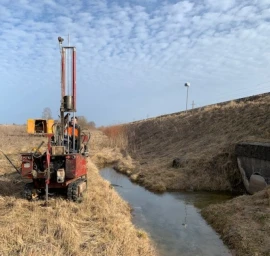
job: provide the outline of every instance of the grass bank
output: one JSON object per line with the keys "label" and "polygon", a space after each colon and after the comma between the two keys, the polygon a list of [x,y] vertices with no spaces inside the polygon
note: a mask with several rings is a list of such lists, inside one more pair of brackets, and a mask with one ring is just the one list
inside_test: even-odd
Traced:
{"label": "grass bank", "polygon": [[[268,117],[270,109],[270,96],[265,96],[249,102],[231,102],[223,106],[215,105],[206,107],[200,111],[183,113],[177,115],[158,117],[140,121],[125,125],[125,129],[127,138],[127,149],[129,153],[134,160],[135,168],[133,172],[136,181],[151,190],[157,190],[161,191],[172,190],[200,190],[241,191],[243,188],[240,174],[238,170],[234,149],[237,142],[242,141],[270,141],[270,129],[269,131],[270,120]],[[175,158],[180,158],[180,165],[177,169],[172,167],[172,163]]]}
{"label": "grass bank", "polygon": [[212,205],[202,210],[202,215],[215,229],[219,233],[226,244],[234,251],[236,256],[269,256],[270,254],[270,187],[253,195],[244,195],[236,198],[224,204]]}
{"label": "grass bank", "polygon": [[[1,216],[0,235],[1,244],[0,251],[0,255],[23,255],[27,256],[42,255],[79,255],[108,255],[112,256],[125,255],[157,255],[147,235],[144,231],[136,229],[131,222],[131,210],[127,203],[122,200],[106,180],[105,182],[100,176],[97,167],[92,161],[88,160],[88,188],[83,203],[79,204],[71,202],[59,197],[54,198],[49,201],[49,207],[43,207],[43,202],[39,201],[35,202],[29,202],[21,197],[21,192],[25,183],[16,172],[12,169],[2,154],[0,158],[1,163],[0,174],[0,212]],[[17,164],[19,164],[19,152],[28,150],[37,146],[45,138],[28,136],[25,133],[25,127],[6,126],[0,126],[0,143],[3,151]],[[93,154],[98,154],[98,148],[93,143],[98,144],[100,134],[92,133],[92,140]]]}
{"label": "grass bank", "polygon": [[[124,151],[131,155],[133,168],[126,171],[132,180],[139,183],[149,189],[154,191],[187,190],[212,190],[245,192],[237,165],[235,153],[235,146],[238,141],[253,141],[270,142],[270,121],[269,117],[270,107],[270,96],[266,94],[262,97],[258,97],[252,101],[238,102],[233,101],[223,105],[213,105],[199,110],[148,119],[123,125],[119,130],[119,136],[115,131],[113,142],[117,137],[126,139]],[[235,255],[240,256],[270,256],[270,198],[270,187],[252,196],[248,195],[240,196],[223,204],[212,205],[202,210],[202,214],[209,223],[219,234]],[[179,168],[173,168],[172,164],[174,158],[179,158]],[[105,132],[109,137],[111,133],[105,130]],[[106,128],[110,130],[111,126]]]}

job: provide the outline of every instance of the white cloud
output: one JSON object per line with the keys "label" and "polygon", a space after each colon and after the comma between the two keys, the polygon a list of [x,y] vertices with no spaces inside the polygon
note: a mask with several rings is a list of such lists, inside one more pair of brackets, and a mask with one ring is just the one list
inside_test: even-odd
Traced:
{"label": "white cloud", "polygon": [[221,11],[226,11],[231,8],[236,4],[236,1],[234,0],[217,1],[214,0],[205,0],[205,3],[206,7],[210,9],[210,10]]}
{"label": "white cloud", "polygon": [[[132,98],[129,108],[135,113],[138,104],[145,108],[149,107],[148,114],[153,115],[180,110],[181,105],[184,109],[185,93],[179,86],[188,80],[192,81],[193,98],[197,105],[210,103],[224,95],[235,97],[265,89],[267,85],[255,88],[254,83],[267,81],[269,67],[270,47],[268,43],[270,34],[270,1],[216,1],[210,0],[197,2],[193,1],[157,1],[146,2],[137,0],[127,2],[93,1],[64,1],[48,0],[29,5],[28,1],[21,1],[11,5],[8,1],[2,3],[0,10],[1,27],[0,32],[0,57],[2,61],[0,68],[3,83],[7,85],[3,92],[9,88],[18,89],[22,94],[20,99],[32,95],[34,103],[25,106],[27,110],[24,119],[33,104],[37,104],[41,112],[44,106],[40,105],[36,93],[41,90],[45,101],[50,101],[57,112],[59,100],[59,51],[57,41],[58,36],[65,36],[65,44],[69,33],[71,44],[76,44],[78,57],[78,92],[81,110],[90,118],[96,119],[97,123],[107,123],[111,121],[102,119],[103,114],[91,110],[102,101],[110,112],[110,94],[120,98],[114,100],[114,107],[126,121],[134,119],[125,112],[125,105]],[[147,101],[148,96],[154,99],[162,98],[169,103],[165,106],[151,105]],[[177,99],[180,103],[176,110],[173,102]],[[242,90],[232,92],[233,85]],[[135,118],[139,118],[146,113],[137,113]],[[90,101],[92,94],[97,95]],[[209,94],[203,87],[209,89]]]}

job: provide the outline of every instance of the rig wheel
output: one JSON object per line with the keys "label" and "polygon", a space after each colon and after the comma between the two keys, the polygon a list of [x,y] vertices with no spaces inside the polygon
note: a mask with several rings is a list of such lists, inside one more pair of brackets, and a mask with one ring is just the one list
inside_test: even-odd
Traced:
{"label": "rig wheel", "polygon": [[87,180],[85,179],[79,179],[69,184],[67,190],[67,196],[68,200],[76,202],[81,202],[83,198],[83,192],[86,190],[87,186]]}
{"label": "rig wheel", "polygon": [[34,187],[34,183],[32,182],[30,183],[25,184],[23,194],[24,198],[30,201],[37,199],[38,199],[38,194],[35,188]]}

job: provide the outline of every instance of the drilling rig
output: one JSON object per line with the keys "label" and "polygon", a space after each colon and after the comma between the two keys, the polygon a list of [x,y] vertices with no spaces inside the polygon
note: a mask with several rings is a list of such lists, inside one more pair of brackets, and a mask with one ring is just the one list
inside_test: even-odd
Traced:
{"label": "drilling rig", "polygon": [[26,199],[33,200],[45,196],[47,204],[49,195],[53,194],[54,191],[64,192],[68,199],[74,201],[82,201],[83,193],[87,187],[87,163],[86,159],[88,155],[88,148],[87,146],[90,136],[82,132],[79,125],[75,123],[76,117],[76,102],[77,104],[76,92],[77,88],[76,83],[76,48],[73,46],[63,46],[63,37],[58,37],[59,46],[61,58],[61,92],[60,119],[59,121],[40,119],[29,119],[27,123],[27,131],[31,134],[41,134],[47,138],[47,146],[45,152],[41,153],[40,149],[44,142],[41,143],[35,150],[28,153],[21,153],[21,177],[33,180],[24,186],[24,195]]}

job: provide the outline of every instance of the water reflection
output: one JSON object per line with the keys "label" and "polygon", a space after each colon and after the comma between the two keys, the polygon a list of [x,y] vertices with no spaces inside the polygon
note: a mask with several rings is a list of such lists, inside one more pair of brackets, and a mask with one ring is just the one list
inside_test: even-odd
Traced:
{"label": "water reflection", "polygon": [[205,221],[201,216],[198,209],[212,203],[221,202],[230,198],[230,196],[225,194],[201,193],[181,193],[177,192],[160,194],[154,194],[135,184],[131,183],[127,177],[116,172],[110,168],[106,168],[101,171],[101,176],[110,182],[122,197],[125,200],[133,207],[133,223],[138,227],[143,229],[148,232],[152,239],[155,243],[161,255],[172,256],[180,255],[191,256],[223,256],[231,255],[228,249],[224,245],[216,233]]}

